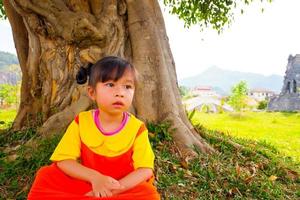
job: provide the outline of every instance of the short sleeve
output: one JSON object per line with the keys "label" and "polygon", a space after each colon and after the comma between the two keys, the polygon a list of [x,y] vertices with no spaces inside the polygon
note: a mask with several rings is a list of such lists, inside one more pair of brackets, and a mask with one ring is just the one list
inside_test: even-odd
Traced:
{"label": "short sleeve", "polygon": [[81,140],[80,141],[79,129],[78,125],[74,119],[71,124],[70,124],[61,140],[57,146],[55,150],[50,159],[52,161],[59,161],[69,159],[77,160],[80,156]]}
{"label": "short sleeve", "polygon": [[142,168],[149,168],[154,169],[154,159],[155,157],[149,141],[148,134],[148,130],[146,129],[144,125],[141,127],[145,129],[139,134],[137,136],[134,143],[133,148],[133,154],[132,158],[133,158],[134,169]]}

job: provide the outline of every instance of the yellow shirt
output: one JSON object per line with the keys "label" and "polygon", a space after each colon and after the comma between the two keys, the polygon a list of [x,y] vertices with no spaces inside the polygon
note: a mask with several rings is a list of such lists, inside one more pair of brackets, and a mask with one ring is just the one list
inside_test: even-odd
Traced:
{"label": "yellow shirt", "polygon": [[144,124],[130,113],[128,121],[122,129],[117,133],[113,135],[105,135],[99,130],[94,122],[93,116],[91,111],[86,111],[79,114],[79,124],[73,120],[66,131],[51,157],[50,160],[55,161],[59,161],[68,159],[72,159],[76,160],[80,158],[81,154],[81,142],[85,144],[90,150],[97,154],[108,157],[115,157],[127,152],[133,146],[133,156],[132,154],[133,164],[135,169],[143,167],[154,169],[154,155],[149,141],[147,128],[137,136],[138,130]]}

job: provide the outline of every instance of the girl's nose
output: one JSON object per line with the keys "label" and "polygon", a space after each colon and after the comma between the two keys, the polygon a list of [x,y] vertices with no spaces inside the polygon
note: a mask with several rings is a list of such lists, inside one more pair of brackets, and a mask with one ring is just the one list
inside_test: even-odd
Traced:
{"label": "girl's nose", "polygon": [[124,95],[120,93],[116,93],[116,95],[114,96],[119,97],[124,97]]}
{"label": "girl's nose", "polygon": [[117,97],[124,97],[124,90],[123,92],[122,88],[116,88],[115,95]]}

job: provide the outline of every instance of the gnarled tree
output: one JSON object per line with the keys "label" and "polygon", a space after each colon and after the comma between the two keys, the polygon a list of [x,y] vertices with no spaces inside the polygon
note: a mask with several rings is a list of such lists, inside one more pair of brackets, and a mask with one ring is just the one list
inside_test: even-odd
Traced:
{"label": "gnarled tree", "polygon": [[[213,150],[194,130],[187,118],[181,103],[178,87],[174,62],[169,45],[162,14],[157,0],[52,0],[3,0],[5,11],[12,27],[15,44],[22,72],[21,101],[17,116],[13,125],[13,129],[20,129],[25,126],[35,124],[41,125],[39,133],[44,134],[60,133],[71,121],[78,112],[91,108],[92,103],[87,96],[84,86],[76,85],[75,76],[79,67],[89,62],[93,63],[105,55],[117,55],[130,60],[140,73],[140,80],[137,86],[133,107],[133,111],[140,119],[157,122],[167,120],[173,121],[173,126],[176,130],[173,134],[174,139],[184,155],[191,152],[188,148],[195,145],[200,148],[202,152],[213,152]],[[178,1],[164,0],[164,4],[171,7],[173,13],[178,15],[185,20],[187,26],[197,23],[204,25],[212,24],[215,29],[221,30],[224,25],[230,21],[232,15],[230,11],[235,7],[235,1],[231,0],[213,1]]]}

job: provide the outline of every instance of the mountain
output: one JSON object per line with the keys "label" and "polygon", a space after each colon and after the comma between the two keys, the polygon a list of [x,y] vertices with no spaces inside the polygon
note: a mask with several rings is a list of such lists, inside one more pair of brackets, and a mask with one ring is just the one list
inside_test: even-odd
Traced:
{"label": "mountain", "polygon": [[187,87],[192,88],[196,86],[212,86],[213,88],[217,88],[220,94],[229,94],[232,86],[239,82],[241,80],[245,80],[248,84],[249,89],[257,88],[262,88],[271,90],[277,93],[279,93],[282,87],[283,83],[283,76],[277,75],[273,75],[267,76],[260,74],[235,71],[225,70],[218,67],[210,67],[205,71],[198,75],[180,80],[179,79],[179,84]]}
{"label": "mountain", "polygon": [[15,64],[19,64],[19,62],[17,56],[13,54],[6,52],[0,51],[0,70],[4,67],[8,65]]}
{"label": "mountain", "polygon": [[13,54],[5,52],[0,51],[0,84],[13,84],[13,85],[17,84],[17,82],[21,80],[21,71],[18,60],[17,56]]}

